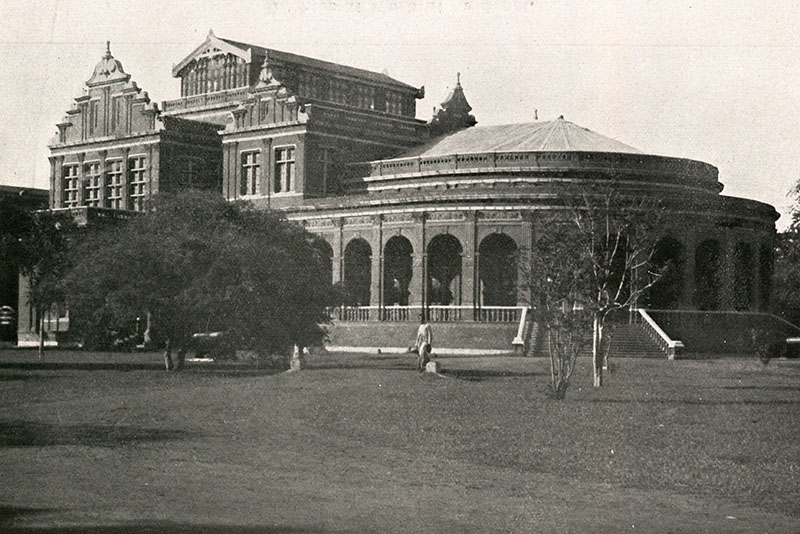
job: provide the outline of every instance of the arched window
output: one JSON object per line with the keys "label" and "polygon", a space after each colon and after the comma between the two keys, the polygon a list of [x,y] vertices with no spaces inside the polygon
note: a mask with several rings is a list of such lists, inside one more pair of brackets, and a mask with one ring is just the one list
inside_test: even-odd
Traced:
{"label": "arched window", "polygon": [[368,306],[370,302],[371,268],[371,247],[363,238],[355,238],[349,242],[345,249],[343,278],[346,295],[347,304],[355,306]]}
{"label": "arched window", "polygon": [[661,277],[649,288],[645,301],[647,307],[658,309],[671,309],[679,307],[684,281],[684,247],[677,239],[667,236],[658,241],[650,262],[653,270],[661,273]]}
{"label": "arched window", "polygon": [[487,306],[515,306],[517,302],[517,246],[513,239],[504,233],[495,233],[488,236],[481,241],[479,248],[479,258],[480,304]]}
{"label": "arched window", "polygon": [[412,255],[413,249],[409,240],[402,236],[392,236],[387,242],[384,248],[384,269],[383,304],[390,306],[396,304],[404,306],[409,304],[409,286],[412,275]]}
{"label": "arched window", "polygon": [[734,249],[734,308],[741,311],[748,310],[752,307],[752,297],[754,281],[754,268],[752,247],[748,243],[738,242]]}
{"label": "arched window", "polygon": [[721,279],[720,272],[720,245],[718,241],[713,239],[703,241],[697,246],[695,254],[695,267],[694,278],[695,284],[693,300],[695,306],[700,310],[717,310],[719,306],[719,291]]}
{"label": "arched window", "polygon": [[442,305],[459,305],[461,301],[461,261],[462,247],[458,239],[449,234],[442,234],[434,237],[428,246],[428,257],[427,304]]}

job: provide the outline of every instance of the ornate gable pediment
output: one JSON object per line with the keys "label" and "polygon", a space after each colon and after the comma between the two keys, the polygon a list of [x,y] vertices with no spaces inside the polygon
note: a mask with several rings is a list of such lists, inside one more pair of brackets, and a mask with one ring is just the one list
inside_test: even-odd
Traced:
{"label": "ornate gable pediment", "polygon": [[252,48],[244,48],[227,42],[214,35],[213,31],[210,31],[205,41],[186,57],[173,67],[172,72],[173,77],[179,77],[182,71],[194,61],[201,58],[215,56],[221,54],[230,54],[239,57],[249,64],[252,60]]}

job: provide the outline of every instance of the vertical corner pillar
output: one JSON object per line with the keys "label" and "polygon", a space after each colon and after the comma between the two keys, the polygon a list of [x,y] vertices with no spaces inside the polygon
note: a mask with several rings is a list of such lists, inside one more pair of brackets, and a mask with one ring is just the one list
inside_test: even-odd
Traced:
{"label": "vertical corner pillar", "polygon": [[64,194],[63,190],[64,184],[63,170],[64,156],[57,156],[55,160],[54,181],[55,179],[54,200],[54,208],[60,208],[64,206]]}

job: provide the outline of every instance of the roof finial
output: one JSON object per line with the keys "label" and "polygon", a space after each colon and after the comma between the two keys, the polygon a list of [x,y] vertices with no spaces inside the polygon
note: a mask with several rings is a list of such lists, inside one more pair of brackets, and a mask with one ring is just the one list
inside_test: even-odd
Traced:
{"label": "roof finial", "polygon": [[460,85],[460,72],[457,72],[457,85]]}
{"label": "roof finial", "polygon": [[110,40],[107,40],[106,43],[107,48],[106,49],[105,57],[108,58],[112,57],[110,50]]}

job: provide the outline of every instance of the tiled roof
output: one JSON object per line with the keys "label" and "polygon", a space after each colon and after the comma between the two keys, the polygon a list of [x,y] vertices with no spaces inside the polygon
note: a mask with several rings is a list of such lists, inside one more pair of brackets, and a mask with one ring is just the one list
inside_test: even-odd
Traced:
{"label": "tiled roof", "polygon": [[417,91],[418,88],[397,80],[385,74],[375,72],[299,55],[232,40],[223,38],[218,38],[231,45],[239,48],[243,50],[251,49],[259,55],[265,56],[286,62],[298,64],[312,68],[325,70],[344,75],[366,79],[379,83],[397,86],[410,90]]}
{"label": "tiled roof", "polygon": [[455,154],[514,151],[554,151],[611,152],[641,154],[639,150],[560,118],[554,121],[492,126],[476,126],[434,139],[427,143],[411,149],[395,157],[397,158],[439,156]]}

